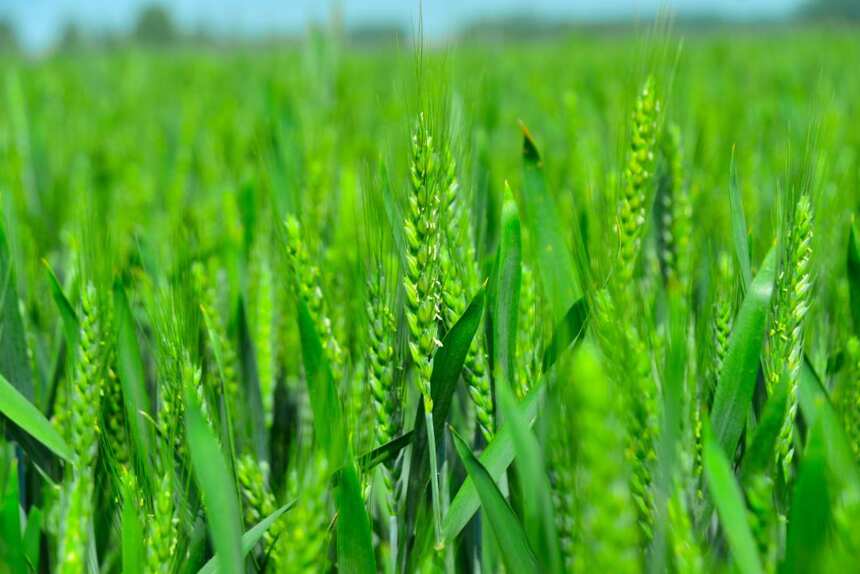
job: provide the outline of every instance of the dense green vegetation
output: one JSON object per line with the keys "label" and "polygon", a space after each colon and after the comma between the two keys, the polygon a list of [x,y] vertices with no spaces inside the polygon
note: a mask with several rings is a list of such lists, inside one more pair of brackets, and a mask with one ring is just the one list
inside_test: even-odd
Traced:
{"label": "dense green vegetation", "polygon": [[358,50],[331,33],[314,33],[299,47],[246,50],[126,48],[112,52],[78,52],[33,61],[5,58],[0,84],[0,573],[56,572],[745,572],[849,571],[860,548],[860,234],[852,229],[860,185],[860,42],[852,30],[774,29],[685,38],[662,32],[645,37],[611,34],[521,44]]}

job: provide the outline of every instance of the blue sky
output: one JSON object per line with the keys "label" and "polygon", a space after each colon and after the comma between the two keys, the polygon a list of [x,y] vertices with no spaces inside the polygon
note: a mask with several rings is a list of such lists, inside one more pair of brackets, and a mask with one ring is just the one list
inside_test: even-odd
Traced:
{"label": "blue sky", "polygon": [[[203,24],[221,31],[247,35],[276,31],[300,31],[308,22],[325,19],[334,5],[340,5],[346,24],[379,21],[394,21],[409,25],[416,21],[419,0],[161,0],[162,4],[168,5],[178,21],[190,28]],[[652,14],[667,2],[663,0],[424,0],[425,28],[429,36],[442,37],[466,21],[486,15],[525,14],[550,17],[580,18],[580,19]],[[146,0],[0,0],[0,16],[10,17],[18,27],[19,35],[29,48],[38,49],[49,46],[64,22],[72,18],[85,27],[100,29],[118,29],[127,28],[142,5],[150,3]],[[797,6],[803,0],[675,0],[668,3],[678,12],[713,12],[744,18],[782,14]]]}

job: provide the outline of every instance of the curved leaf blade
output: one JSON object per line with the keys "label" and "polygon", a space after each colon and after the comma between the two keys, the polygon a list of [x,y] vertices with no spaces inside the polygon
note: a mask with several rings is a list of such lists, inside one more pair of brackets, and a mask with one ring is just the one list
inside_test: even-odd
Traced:
{"label": "curved leaf blade", "polygon": [[19,311],[19,302],[13,265],[6,238],[2,217],[0,217],[0,372],[27,400],[34,400],[34,389],[27,354],[23,323]]}
{"label": "curved leaf blade", "polygon": [[[267,530],[287,511],[295,504],[292,502],[281,507],[268,516],[242,535],[241,544],[242,556],[245,557],[259,542]],[[219,571],[216,559],[213,556],[198,572],[198,574],[215,574]]]}
{"label": "curved leaf blade", "polygon": [[370,522],[365,507],[360,486],[354,465],[350,463],[343,469],[337,489],[336,498],[338,511],[337,528],[337,545],[338,567],[341,571],[359,574],[372,574],[376,572],[376,567]]}
{"label": "curved leaf blade", "polygon": [[[431,393],[434,405],[434,429],[437,437],[441,437],[447,420],[455,388],[467,356],[468,350],[481,322],[483,316],[485,297],[485,290],[481,289],[475,296],[467,309],[445,336],[434,357],[433,370],[431,377]],[[411,532],[417,518],[419,503],[429,484],[430,476],[426,422],[422,406],[420,404],[416,411],[412,437],[412,449],[406,496],[405,511],[406,532]],[[407,552],[402,552],[403,560],[407,559]]]}
{"label": "curved leaf blade", "polygon": [[150,399],[146,386],[145,371],[135,328],[135,323],[126,294],[121,285],[117,283],[114,287],[114,299],[116,354],[118,372],[129,431],[136,457],[140,460],[144,469],[148,469],[152,460],[151,450],[155,440],[152,427],[145,418],[151,416]]}
{"label": "curved leaf blade", "polygon": [[142,574],[145,554],[143,544],[143,529],[135,502],[137,495],[129,481],[124,481],[123,488],[122,519],[121,530],[122,564],[122,570],[124,574]]}
{"label": "curved leaf blade", "polygon": [[9,572],[26,572],[26,559],[23,542],[21,525],[20,496],[18,477],[18,461],[11,457],[4,476],[0,470],[0,486],[4,487],[0,492],[0,564],[5,565]]}
{"label": "curved leaf blade", "polygon": [[558,358],[563,352],[580,339],[585,330],[588,320],[588,307],[585,297],[580,297],[568,310],[563,318],[556,326],[549,344],[545,350],[542,358],[543,372],[547,372],[555,363]]}
{"label": "curved leaf blade", "polygon": [[742,286],[744,291],[748,289],[752,281],[751,260],[749,249],[749,238],[742,200],[742,194],[739,184],[733,147],[732,152],[730,172],[730,194],[731,223],[732,235],[737,259],[741,273]]}
{"label": "curved leaf blade", "polygon": [[59,433],[42,413],[0,374],[0,412],[30,436],[61,458],[72,463],[73,456],[72,451]]}
{"label": "curved leaf blade", "polygon": [[514,446],[523,510],[523,521],[527,537],[531,545],[537,552],[542,567],[550,572],[562,572],[562,565],[552,501],[550,494],[552,492],[541,447],[538,441],[515,399],[511,390],[506,387],[499,387],[497,391],[498,403],[505,422],[505,426],[509,428]]}
{"label": "curved leaf blade", "polygon": [[538,562],[530,545],[524,529],[488,471],[478,460],[461,437],[451,428],[456,450],[474,483],[489,524],[493,532],[508,571],[526,574],[538,572]]}
{"label": "curved leaf blade", "polygon": [[401,451],[412,442],[414,431],[409,431],[376,448],[359,456],[357,462],[359,467],[362,472],[367,472],[380,464],[396,458]]}
{"label": "curved leaf blade", "polygon": [[519,215],[510,188],[506,186],[505,197],[502,210],[502,235],[497,257],[495,279],[492,301],[492,320],[495,381],[497,388],[501,386],[509,387],[514,384],[515,370],[517,321],[521,280],[521,233]]}
{"label": "curved leaf blade", "polygon": [[28,563],[32,572],[39,572],[41,530],[43,519],[43,513],[39,507],[32,507],[27,516],[27,522],[23,537],[24,552]]}
{"label": "curved leaf blade", "polygon": [[[474,483],[471,477],[467,477],[452,501],[443,521],[443,533],[447,542],[453,541],[466,526],[480,506],[480,500]],[[493,480],[498,480],[503,475],[514,459],[515,453],[511,431],[507,425],[503,425],[496,434],[492,442],[484,450],[478,458],[482,465],[489,473]],[[520,405],[522,416],[533,425],[537,413],[545,382],[542,378],[529,392]]]}
{"label": "curved leaf blade", "polygon": [[860,333],[860,238],[858,234],[856,226],[852,217],[849,233],[849,239],[847,252],[846,269],[848,277],[849,287],[849,293],[851,312],[855,334]]}
{"label": "curved leaf blade", "polygon": [[534,249],[534,259],[537,263],[540,279],[553,314],[552,320],[557,321],[582,293],[571,252],[560,230],[566,229],[561,223],[555,203],[548,190],[541,157],[533,138],[526,127],[521,124],[523,135],[523,186],[522,197],[524,212],[524,222]]}
{"label": "curved leaf blade", "polygon": [[825,437],[824,443],[827,453],[827,459],[834,476],[839,477],[840,481],[852,489],[856,494],[860,496],[860,475],[839,415],[830,400],[820,380],[808,360],[803,361],[798,382],[798,396],[801,410],[810,428],[820,424],[820,429]]}
{"label": "curved leaf blade", "polygon": [[738,315],[729,342],[729,346],[722,373],[715,392],[711,416],[715,440],[721,445],[728,456],[732,457],[744,427],[751,404],[760,362],[761,351],[765,333],[767,314],[773,289],[776,261],[776,249],[772,248],[749,288]]}
{"label": "curved leaf blade", "polygon": [[343,409],[328,362],[325,356],[322,344],[309,311],[303,301],[299,299],[297,306],[299,329],[302,351],[302,355],[306,373],[306,382],[312,410],[315,436],[329,461],[338,462],[344,460],[346,445],[346,431],[344,425]]}
{"label": "curved leaf blade", "polygon": [[220,572],[235,574],[242,572],[243,555],[240,548],[241,528],[241,519],[235,485],[227,462],[214,433],[204,418],[196,397],[187,389],[185,399],[187,436],[192,466],[203,501],[206,512],[208,529],[215,552],[216,563]]}
{"label": "curved leaf blade", "polygon": [[[443,531],[446,541],[453,541],[467,524],[480,506],[477,493],[471,480],[468,476],[455,496],[443,521]],[[499,430],[493,440],[480,455],[479,459],[496,481],[505,472],[514,459],[515,453],[510,429],[504,424]],[[572,317],[582,317],[583,322],[571,323],[569,325],[580,325],[575,329],[569,329],[568,334],[576,331],[576,335],[568,344],[558,346],[559,355],[554,356],[553,362],[565,350],[581,342],[587,320],[586,302],[583,297],[572,307],[568,314]],[[533,387],[519,405],[523,417],[532,425],[537,414],[545,382],[542,377]]]}
{"label": "curved leaf blade", "polygon": [[[12,387],[28,402],[33,401],[41,402],[40,397],[36,397],[27,351],[27,346],[22,318],[19,311],[19,297],[16,284],[14,268],[6,237],[4,219],[0,213],[0,373]],[[6,427],[8,436],[19,443],[32,458],[36,465],[40,466],[53,480],[60,480],[60,469],[48,449],[30,436],[26,431],[13,424]],[[44,395],[45,389],[40,389]]]}
{"label": "curved leaf blade", "polygon": [[732,471],[730,463],[721,445],[716,439],[706,418],[704,444],[704,467],[706,480],[715,505],[736,566],[742,574],[763,574],[760,558],[756,546],[747,518],[743,495]]}
{"label": "curved leaf blade", "polygon": [[788,388],[783,379],[774,389],[773,393],[768,399],[756,426],[751,443],[744,455],[741,465],[741,483],[746,483],[748,479],[757,474],[767,472],[773,460],[776,442],[783,423],[787,404]]}
{"label": "curved leaf blade", "polygon": [[43,263],[47,275],[52,297],[59,311],[62,322],[69,360],[73,361],[76,355],[74,350],[77,349],[80,327],[79,320],[71,304],[65,294],[53,270],[47,261],[43,259]]}
{"label": "curved leaf blade", "polygon": [[785,560],[780,572],[799,574],[820,571],[819,559],[826,545],[831,517],[831,501],[827,476],[826,452],[821,420],[810,430],[807,446],[804,451],[794,488],[788,522]]}

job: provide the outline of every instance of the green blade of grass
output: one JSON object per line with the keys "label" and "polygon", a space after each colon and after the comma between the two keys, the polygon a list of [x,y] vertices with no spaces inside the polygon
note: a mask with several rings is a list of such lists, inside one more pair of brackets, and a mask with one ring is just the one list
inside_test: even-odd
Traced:
{"label": "green blade of grass", "polygon": [[328,459],[334,463],[339,463],[344,460],[346,444],[346,431],[344,425],[343,408],[319,337],[310,314],[304,302],[297,300],[299,329],[303,359],[306,375],[306,382],[312,410],[315,436]]}
{"label": "green blade of grass", "polygon": [[65,294],[53,270],[45,259],[42,261],[45,268],[52,297],[57,307],[61,317],[67,350],[67,359],[72,365],[76,355],[75,351],[78,346],[78,342],[80,327],[78,318],[71,304]]}
{"label": "green blade of grass", "polygon": [[537,553],[542,569],[551,572],[562,572],[561,558],[551,496],[551,489],[541,447],[538,441],[509,388],[499,386],[497,393],[499,407],[511,435],[514,447],[523,509],[523,521],[526,533],[531,546]]}
{"label": "green blade of grass", "polygon": [[783,423],[787,404],[788,387],[782,378],[774,389],[773,394],[769,397],[756,426],[751,443],[744,455],[741,465],[741,481],[744,485],[752,477],[758,474],[767,472],[773,460],[776,442]]}
{"label": "green blade of grass", "polygon": [[655,533],[651,550],[652,571],[658,572],[666,570],[667,550],[667,542],[671,534],[666,527],[668,520],[668,504],[676,485],[676,477],[678,476],[680,431],[682,427],[682,404],[687,363],[687,332],[686,327],[689,319],[683,294],[676,288],[677,284],[670,284],[667,293],[669,312],[669,335],[666,353],[662,398],[662,424],[656,448],[657,453],[656,478],[656,516]]}
{"label": "green blade of grass", "polygon": [[[453,499],[443,522],[443,532],[447,542],[453,541],[468,523],[479,507],[480,503],[474,485],[468,476]],[[510,429],[503,425],[490,444],[484,449],[479,458],[495,481],[505,472],[514,459],[515,453]],[[522,416],[532,425],[537,414],[546,379],[541,378],[533,387],[520,404]],[[577,336],[572,343],[574,345],[581,341],[581,336]],[[584,329],[579,329],[581,334]]]}
{"label": "green blade of grass", "polygon": [[372,574],[376,572],[376,567],[370,521],[367,514],[362,496],[361,489],[354,465],[350,463],[343,468],[337,489],[336,498],[338,511],[337,526],[337,545],[338,569],[345,572],[360,574]]}
{"label": "green blade of grass", "polygon": [[[471,478],[467,477],[456,494],[450,505],[443,522],[443,532],[447,543],[453,541],[468,523],[480,506],[480,501],[474,484]],[[480,462],[489,473],[493,480],[498,480],[505,472],[514,459],[515,453],[511,432],[507,425],[503,425],[496,434],[492,442],[484,449],[479,458]],[[520,405],[522,416],[532,424],[538,410],[538,406],[543,392],[544,378],[534,385]]]}
{"label": "green blade of grass", "polygon": [[59,433],[38,409],[0,374],[0,412],[4,415],[18,427],[58,456],[71,463],[73,457],[72,453],[65,441]]}
{"label": "green blade of grass", "polygon": [[780,572],[788,574],[813,572],[820,571],[819,559],[825,549],[831,518],[831,502],[827,477],[826,452],[823,429],[820,421],[811,429],[795,483],[789,513],[785,557]]}
{"label": "green blade of grass", "polygon": [[[218,374],[220,392],[226,394],[226,386],[228,379],[224,355],[225,351],[222,347],[222,338],[207,310],[202,305],[200,308],[209,342],[214,356]],[[228,445],[231,459],[235,459],[235,451],[236,439],[235,432],[238,427],[238,413],[234,412],[237,406],[232,400],[222,400],[223,416],[220,427],[220,439]]]}
{"label": "green blade of grass", "polygon": [[730,202],[732,235],[737,259],[741,272],[742,286],[745,293],[752,281],[751,260],[749,249],[749,239],[746,221],[743,209],[741,189],[739,185],[733,147],[730,171]]}
{"label": "green blade of grass", "polygon": [[714,435],[706,418],[705,422],[704,451],[703,455],[705,475],[710,493],[717,510],[725,535],[728,541],[734,563],[742,574],[762,574],[763,570],[756,546],[747,518],[742,492],[732,472],[731,466],[722,446]]}
{"label": "green blade of grass", "polygon": [[0,563],[9,569],[9,572],[26,572],[26,565],[20,520],[19,500],[18,461],[11,457],[5,476],[5,489],[1,493],[2,497],[0,509]]}
{"label": "green blade of grass", "polygon": [[378,465],[386,462],[395,459],[402,450],[411,443],[414,435],[414,431],[409,431],[358,457],[357,463],[361,471],[366,473]]}
{"label": "green blade of grass", "polygon": [[[76,362],[80,327],[79,320],[71,304],[65,294],[56,276],[46,260],[42,260],[45,268],[52,297],[60,314],[64,337],[55,346],[55,352],[50,387],[46,391],[45,412],[52,413],[56,403],[57,387],[64,368],[67,373],[73,373]],[[63,357],[63,342],[65,343],[65,352]],[[62,358],[66,361],[61,364]]]}
{"label": "green blade of grass", "polygon": [[538,571],[538,563],[522,525],[487,470],[473,454],[463,439],[451,428],[456,450],[476,488],[488,523],[497,541],[504,561],[508,571],[525,574]]}
{"label": "green blade of grass", "polygon": [[39,572],[41,531],[43,517],[43,513],[39,507],[32,507],[27,516],[27,522],[23,537],[23,541],[25,556],[31,572]]}
{"label": "green blade of grass", "polygon": [[[466,477],[449,508],[442,526],[446,541],[451,542],[457,537],[478,509],[480,503],[475,487],[470,478]],[[503,426],[480,456],[481,461],[496,481],[507,470],[515,456],[513,441],[510,428]],[[573,318],[580,318],[582,322],[577,321],[578,328],[568,330],[568,333],[577,333],[569,343],[557,347],[560,352],[581,341],[587,319],[585,300],[581,299],[573,306],[568,314],[572,319],[570,325],[574,325]],[[520,405],[522,416],[531,424],[537,412],[544,380],[540,379]],[[553,364],[558,355],[553,356]]]}
{"label": "green blade of grass", "polygon": [[850,487],[856,493],[860,494],[860,476],[847,438],[843,429],[841,419],[830,400],[820,380],[808,360],[803,361],[798,382],[798,397],[801,410],[808,425],[813,427],[820,422],[820,428],[824,438],[828,464],[832,469],[833,474]]}
{"label": "green blade of grass", "polygon": [[136,333],[134,320],[125,291],[120,284],[114,284],[114,299],[116,354],[117,367],[131,442],[134,446],[134,453],[141,469],[149,469],[153,459],[152,450],[155,440],[152,426],[147,422],[147,417],[151,417],[150,398],[146,387],[145,372]]}
{"label": "green blade of grass", "polygon": [[397,249],[397,253],[403,254],[407,252],[406,241],[403,230],[403,218],[397,202],[391,188],[387,166],[384,160],[380,159],[375,177],[375,181],[377,188],[381,190],[382,198],[386,217]]}
{"label": "green blade of grass", "polygon": [[142,574],[145,556],[144,547],[143,531],[136,503],[137,494],[130,481],[124,481],[122,494],[121,537],[122,559],[122,570],[124,574]]}
{"label": "green blade of grass", "polygon": [[[19,310],[19,300],[12,260],[7,241],[4,220],[0,213],[0,376],[5,377],[10,386],[29,403],[37,400],[30,368],[23,322]],[[19,443],[32,458],[35,464],[41,468],[54,480],[60,480],[60,469],[47,447],[29,435],[27,429],[22,429],[15,424],[5,426],[8,436]]]}
{"label": "green blade of grass", "polygon": [[[434,426],[435,436],[441,437],[446,424],[455,388],[463,368],[468,351],[481,323],[484,311],[485,292],[482,288],[473,298],[466,310],[442,340],[442,347],[436,351],[433,361],[433,369],[431,375],[431,394],[433,401]],[[414,426],[415,432],[414,442],[418,442],[421,425]],[[423,418],[416,412],[416,420]]]}
{"label": "green blade of grass", "polygon": [[575,301],[582,294],[571,253],[561,231],[566,228],[561,223],[556,206],[548,190],[541,157],[533,138],[525,126],[521,125],[523,136],[523,187],[522,198],[524,210],[524,220],[534,251],[534,259],[537,263],[540,277],[552,314],[553,322],[559,321],[562,315]]}
{"label": "green blade of grass", "polygon": [[[188,537],[186,557],[179,571],[182,574],[196,574],[207,552],[207,528],[204,520],[199,515],[197,519],[191,527]],[[215,556],[213,557],[205,564],[209,565],[210,573],[215,571],[217,567]]]}
{"label": "green blade of grass", "polygon": [[248,314],[244,295],[240,294],[236,312],[235,323],[238,327],[237,332],[239,354],[242,370],[240,381],[243,381],[244,392],[240,393],[242,404],[241,412],[234,417],[234,425],[243,430],[247,438],[253,445],[258,459],[268,461],[269,448],[264,415],[256,361],[256,351],[252,342]]}
{"label": "green blade of grass", "polygon": [[849,230],[849,237],[846,262],[846,267],[848,279],[851,314],[855,334],[860,333],[860,239],[853,218]]}
{"label": "green blade of grass", "polygon": [[[251,551],[259,542],[267,530],[286,512],[295,504],[292,502],[279,508],[242,535],[241,544],[242,557],[247,556]],[[217,560],[213,556],[198,572],[198,574],[215,574],[219,572]]]}
{"label": "green blade of grass", "polygon": [[13,265],[9,251],[3,221],[0,217],[0,372],[27,400],[34,401],[34,390],[26,348],[26,343],[23,324],[19,311],[19,301]]}
{"label": "green blade of grass", "polygon": [[[464,364],[471,342],[478,330],[484,312],[485,290],[481,289],[475,296],[467,309],[445,336],[434,357],[431,378],[431,393],[434,405],[433,426],[437,436],[441,437],[447,420],[455,388]],[[412,442],[413,444],[406,491],[405,514],[406,531],[411,532],[415,524],[420,503],[429,484],[430,476],[426,422],[422,404],[416,410]],[[403,561],[408,561],[408,552],[400,552]],[[404,537],[403,544],[410,542]]]}
{"label": "green blade of grass", "polygon": [[237,493],[229,467],[213,431],[209,427],[191,390],[187,390],[185,398],[187,437],[192,465],[197,484],[201,492],[206,514],[209,533],[214,549],[219,572],[230,574],[239,574],[242,570],[243,557],[240,544],[241,534],[241,519],[237,497]]}
{"label": "green blade of grass", "polygon": [[544,351],[542,358],[543,372],[547,372],[555,363],[558,358],[563,352],[580,339],[587,325],[588,319],[588,307],[585,297],[581,297],[569,308],[564,317],[555,327],[549,344]]}
{"label": "green blade of grass", "polygon": [[750,408],[760,362],[761,351],[765,333],[765,323],[773,289],[776,259],[776,249],[772,248],[748,290],[735,322],[722,372],[715,393],[711,417],[716,440],[723,448],[727,456],[733,456]]}
{"label": "green blade of grass", "polygon": [[495,269],[495,283],[493,287],[492,308],[492,329],[493,333],[492,346],[494,357],[493,361],[496,387],[514,385],[515,369],[514,363],[516,356],[516,336],[521,277],[521,234],[519,216],[510,188],[506,186],[505,197],[502,210],[502,234]]}

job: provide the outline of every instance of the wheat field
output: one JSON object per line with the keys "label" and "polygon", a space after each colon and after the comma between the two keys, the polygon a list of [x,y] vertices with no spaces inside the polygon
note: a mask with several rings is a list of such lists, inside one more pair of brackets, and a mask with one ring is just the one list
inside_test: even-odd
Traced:
{"label": "wheat field", "polygon": [[515,44],[493,41],[355,48],[334,29],[313,31],[301,44],[237,50],[127,48],[0,61],[0,573],[599,572],[852,572],[860,554],[860,235],[853,218],[860,202],[860,43],[854,29],[806,29],[696,33],[659,26],[636,33],[586,34]]}

